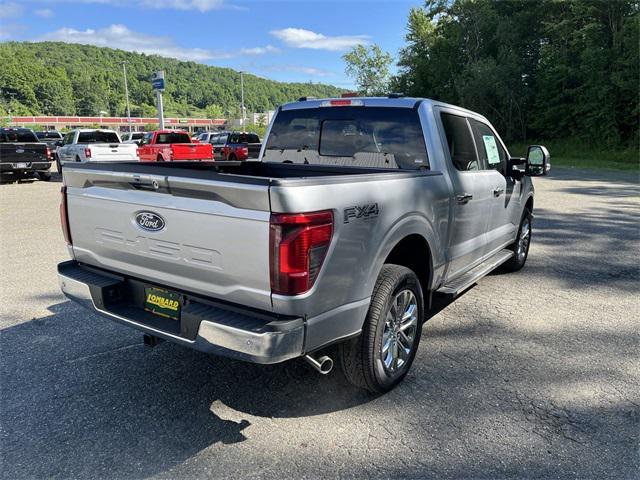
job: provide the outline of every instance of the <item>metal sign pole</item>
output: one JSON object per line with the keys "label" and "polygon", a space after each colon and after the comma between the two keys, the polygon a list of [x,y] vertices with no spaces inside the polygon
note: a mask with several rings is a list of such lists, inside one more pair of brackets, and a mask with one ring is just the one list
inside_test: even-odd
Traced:
{"label": "metal sign pole", "polygon": [[160,90],[156,90],[157,102],[158,117],[159,123],[159,128],[160,130],[164,130],[165,126],[164,121],[163,108],[163,104],[162,93]]}
{"label": "metal sign pole", "polygon": [[[127,81],[126,64],[124,61],[122,64],[123,68],[124,78],[125,96],[126,102],[126,109],[127,119],[128,123],[131,123],[130,107],[129,102],[128,85]],[[129,128],[130,132],[131,128]]]}

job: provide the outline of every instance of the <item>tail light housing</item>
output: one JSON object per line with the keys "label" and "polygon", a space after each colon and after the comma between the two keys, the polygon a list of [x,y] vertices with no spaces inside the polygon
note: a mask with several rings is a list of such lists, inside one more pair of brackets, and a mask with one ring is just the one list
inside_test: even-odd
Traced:
{"label": "tail light housing", "polygon": [[68,217],[67,198],[67,186],[62,186],[61,189],[60,214],[60,218],[61,224],[62,229],[65,240],[68,245],[72,245],[72,240],[69,223]]}
{"label": "tail light housing", "polygon": [[317,212],[289,214],[272,214],[270,220],[270,276],[272,293],[284,295],[296,295],[304,293],[311,289],[317,277],[329,247],[333,232],[333,214],[331,210]]}
{"label": "tail light housing", "polygon": [[91,158],[91,149],[89,148],[85,148],[84,151],[85,158]]}
{"label": "tail light housing", "polygon": [[51,150],[47,145],[46,150],[46,154],[47,160],[51,160],[52,158],[52,152]]}

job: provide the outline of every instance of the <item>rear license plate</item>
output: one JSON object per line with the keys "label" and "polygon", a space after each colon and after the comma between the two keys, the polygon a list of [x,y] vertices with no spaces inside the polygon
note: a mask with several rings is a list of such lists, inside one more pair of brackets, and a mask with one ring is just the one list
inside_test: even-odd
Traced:
{"label": "rear license plate", "polygon": [[19,169],[23,169],[28,167],[28,164],[26,163],[17,163],[16,165],[15,163],[15,168]]}
{"label": "rear license plate", "polygon": [[145,310],[160,316],[176,320],[179,320],[181,307],[180,304],[180,294],[166,290],[152,287],[144,287],[145,295],[144,308]]}

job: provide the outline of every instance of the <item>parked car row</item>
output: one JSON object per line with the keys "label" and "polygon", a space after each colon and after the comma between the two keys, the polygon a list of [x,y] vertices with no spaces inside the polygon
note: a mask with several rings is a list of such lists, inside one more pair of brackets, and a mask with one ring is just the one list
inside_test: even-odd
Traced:
{"label": "parked car row", "polygon": [[49,181],[51,164],[55,162],[57,172],[61,173],[64,165],[70,163],[101,162],[123,162],[140,161],[144,162],[167,161],[239,161],[258,158],[261,147],[260,138],[255,133],[239,132],[208,132],[202,133],[192,140],[188,133],[178,130],[161,130],[153,132],[126,132],[122,137],[115,130],[97,129],[76,129],[64,134],[57,131],[34,132],[26,128],[2,128],[0,135],[0,169],[3,181],[27,178],[39,178]]}

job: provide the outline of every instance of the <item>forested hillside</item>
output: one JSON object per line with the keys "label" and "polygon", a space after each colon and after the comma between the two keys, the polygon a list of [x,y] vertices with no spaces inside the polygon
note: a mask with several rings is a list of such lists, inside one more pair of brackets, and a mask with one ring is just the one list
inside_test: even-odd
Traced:
{"label": "forested hillside", "polygon": [[[132,116],[156,116],[155,99],[149,79],[154,70],[166,71],[165,112],[170,116],[219,117],[226,112],[238,117],[240,108],[240,74],[232,69],[215,67],[196,63],[93,46],[46,42],[42,43],[11,43],[0,43],[0,116],[10,110],[15,115],[43,114],[48,115],[99,115],[100,110],[114,116],[125,116],[125,101],[122,62],[126,62]],[[245,104],[248,112],[272,109],[279,104],[305,96],[323,97],[340,95],[341,90],[332,86],[307,83],[281,83],[245,74]]]}
{"label": "forested hillside", "polygon": [[524,141],[528,139],[580,139],[597,146],[638,145],[639,45],[638,2],[629,0],[543,0],[533,1],[511,0],[500,1],[480,0],[428,0],[424,8],[414,8],[409,15],[407,42],[399,57],[400,73],[391,88],[413,95],[435,98],[482,112],[493,121],[509,141]]}

